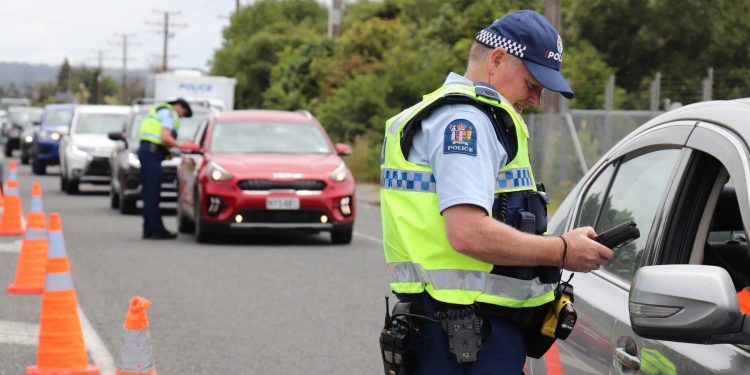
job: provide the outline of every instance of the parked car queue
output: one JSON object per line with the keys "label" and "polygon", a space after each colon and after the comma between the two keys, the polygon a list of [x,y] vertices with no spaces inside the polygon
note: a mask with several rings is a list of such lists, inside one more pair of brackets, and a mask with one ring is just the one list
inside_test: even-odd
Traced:
{"label": "parked car queue", "polygon": [[[320,123],[307,111],[277,111],[251,110],[222,112],[208,102],[190,101],[196,117],[181,120],[179,139],[189,144],[186,151],[172,150],[172,157],[162,163],[165,170],[162,186],[162,201],[177,201],[178,230],[182,233],[194,233],[197,242],[217,241],[226,232],[261,233],[286,233],[291,231],[308,233],[329,232],[333,244],[351,243],[355,213],[355,180],[342,158],[352,152],[350,145],[333,143]],[[60,164],[60,189],[68,194],[78,194],[81,184],[108,185],[110,192],[109,205],[125,214],[138,213],[137,203],[140,199],[140,165],[137,154],[140,123],[155,101],[142,99],[131,106],[101,105],[50,105],[45,108],[32,132],[23,158],[27,158],[36,174],[45,174],[47,165]],[[59,150],[59,156],[56,161],[49,157]]]}

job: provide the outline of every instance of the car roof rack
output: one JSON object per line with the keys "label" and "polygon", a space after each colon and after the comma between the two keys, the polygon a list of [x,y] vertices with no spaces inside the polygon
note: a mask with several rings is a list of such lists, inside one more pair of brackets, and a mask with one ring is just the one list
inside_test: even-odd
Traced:
{"label": "car roof rack", "polygon": [[303,109],[298,109],[294,112],[301,113],[307,117],[309,119],[313,119],[314,117],[309,110]]}

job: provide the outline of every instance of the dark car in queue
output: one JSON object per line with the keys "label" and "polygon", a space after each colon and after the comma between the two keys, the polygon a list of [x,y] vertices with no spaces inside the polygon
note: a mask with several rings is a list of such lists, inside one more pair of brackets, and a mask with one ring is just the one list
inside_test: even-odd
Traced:
{"label": "dark car in queue", "polygon": [[2,128],[2,132],[6,142],[4,148],[4,153],[6,157],[12,156],[12,151],[20,148],[21,138],[22,133],[33,126],[41,124],[41,117],[43,109],[38,107],[27,107],[15,106],[7,109],[7,120]]}
{"label": "dark car in queue", "polygon": [[750,260],[747,237],[750,217],[750,99],[697,103],[666,112],[636,129],[611,149],[593,166],[568,195],[549,222],[549,234],[561,234],[575,227],[591,226],[599,233],[631,219],[638,225],[640,238],[614,249],[614,257],[597,271],[578,274],[572,281],[578,320],[570,336],[541,359],[527,359],[527,374],[556,374],[560,367],[567,374],[750,374],[750,325],[738,306],[738,293],[750,286]]}
{"label": "dark car in queue", "polygon": [[195,152],[183,154],[178,173],[178,229],[184,233],[194,231],[197,242],[210,241],[225,231],[268,231],[283,233],[291,231],[316,232],[330,232],[332,243],[345,244],[351,242],[355,212],[355,183],[352,175],[340,156],[351,154],[351,147],[344,144],[333,144],[323,128],[308,111],[296,111],[241,110],[221,113],[213,116],[198,130],[193,140]]}
{"label": "dark car in queue", "polygon": [[31,165],[32,173],[36,175],[42,175],[46,174],[47,166],[59,165],[60,161],[59,154],[59,149],[60,139],[69,132],[69,130],[75,108],[75,104],[50,104],[45,106],[41,118],[41,125],[33,129],[30,140],[26,135],[23,139],[21,150],[21,161],[24,162],[24,155],[26,155],[28,161]]}
{"label": "dark car in queue", "polygon": [[[122,131],[110,135],[110,139],[119,140],[119,144],[114,148],[109,161],[113,177],[110,184],[110,207],[118,210],[123,214],[132,214],[137,212],[137,202],[142,199],[141,168],[137,153],[140,143],[140,125],[156,102],[147,101],[134,103],[131,117]],[[206,101],[191,101],[190,104],[193,114],[190,118],[181,118],[177,139],[180,142],[191,139],[200,124],[208,119],[210,113],[217,112],[217,108],[212,106]],[[168,159],[162,162],[163,171],[161,187],[161,202],[175,202],[177,194],[176,184],[177,180],[177,168],[180,163],[180,155],[173,155]]]}

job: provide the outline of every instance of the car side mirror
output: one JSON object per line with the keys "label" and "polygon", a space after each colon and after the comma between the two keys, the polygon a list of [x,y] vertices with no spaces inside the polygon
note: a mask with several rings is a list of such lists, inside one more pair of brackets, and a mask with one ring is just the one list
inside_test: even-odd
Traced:
{"label": "car side mirror", "polygon": [[629,299],[629,314],[633,331],[643,338],[691,343],[715,344],[720,343],[750,344],[750,319],[746,319],[740,312],[738,301],[733,282],[725,269],[716,266],[700,265],[659,265],[642,267],[638,270],[631,284]]}
{"label": "car side mirror", "polygon": [[[114,141],[118,141],[122,142],[121,150],[122,149],[127,149],[128,147],[128,143],[122,132],[111,132],[107,134],[109,139]],[[119,145],[118,148],[120,147]]]}
{"label": "car side mirror", "polygon": [[183,153],[188,154],[202,154],[200,145],[191,142],[187,142],[181,146],[180,149]]}
{"label": "car side mirror", "polygon": [[337,143],[335,146],[337,154],[340,156],[347,156],[352,154],[352,149],[350,145],[341,143]]}
{"label": "car side mirror", "polygon": [[124,141],[124,138],[122,133],[120,132],[110,132],[107,134],[109,139],[115,141]]}

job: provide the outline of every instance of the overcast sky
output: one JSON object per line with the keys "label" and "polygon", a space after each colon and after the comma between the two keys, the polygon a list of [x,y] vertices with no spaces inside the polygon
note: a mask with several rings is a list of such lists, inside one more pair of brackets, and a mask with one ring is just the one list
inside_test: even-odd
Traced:
{"label": "overcast sky", "polygon": [[[235,10],[235,0],[2,0],[0,10],[0,61],[60,65],[67,56],[70,63],[77,66],[83,63],[92,67],[98,64],[98,51],[102,50],[104,54],[103,65],[109,68],[121,68],[123,52],[121,34],[132,34],[128,41],[128,68],[146,68],[150,65],[161,64],[163,40],[162,28],[165,10],[181,13],[170,16],[170,21],[183,25],[174,27],[174,35],[169,41],[170,67],[207,69],[215,50],[222,46],[221,30],[229,24],[228,16]],[[250,0],[242,0],[243,5]]]}

